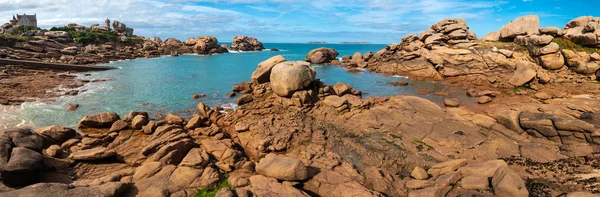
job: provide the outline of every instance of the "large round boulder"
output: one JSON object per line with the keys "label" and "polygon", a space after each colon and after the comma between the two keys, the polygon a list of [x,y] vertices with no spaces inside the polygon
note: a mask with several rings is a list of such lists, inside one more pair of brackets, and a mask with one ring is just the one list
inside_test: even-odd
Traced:
{"label": "large round boulder", "polygon": [[520,35],[533,35],[539,33],[539,25],[540,21],[538,15],[528,15],[526,16],[520,17],[506,24],[501,28],[500,33],[500,39],[513,39]]}
{"label": "large round boulder", "polygon": [[339,54],[335,49],[329,48],[319,48],[311,51],[307,54],[305,58],[308,62],[316,64],[329,63],[333,60],[335,60]]}
{"label": "large round boulder", "polygon": [[283,56],[279,55],[272,57],[258,64],[258,68],[252,73],[251,80],[254,84],[259,84],[269,82],[269,80],[272,68],[276,65],[282,62],[285,62],[286,60]]}
{"label": "large round boulder", "polygon": [[296,91],[302,90],[306,88],[315,80],[316,72],[308,62],[300,61],[294,62],[283,62],[276,65],[272,69],[270,77],[271,85],[272,90],[278,95],[284,97],[289,97],[293,95]]}

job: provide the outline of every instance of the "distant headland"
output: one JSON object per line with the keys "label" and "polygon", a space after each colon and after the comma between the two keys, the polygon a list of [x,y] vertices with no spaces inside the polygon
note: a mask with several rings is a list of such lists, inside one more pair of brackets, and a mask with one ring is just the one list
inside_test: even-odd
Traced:
{"label": "distant headland", "polygon": [[371,44],[371,42],[340,42],[340,44]]}

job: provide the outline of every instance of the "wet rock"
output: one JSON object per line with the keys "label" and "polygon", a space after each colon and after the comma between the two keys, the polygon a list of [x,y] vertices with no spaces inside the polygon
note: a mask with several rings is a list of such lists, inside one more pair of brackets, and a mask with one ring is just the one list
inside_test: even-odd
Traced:
{"label": "wet rock", "polygon": [[224,96],[227,98],[232,98],[236,96],[236,93],[235,92],[232,92],[227,94]]}
{"label": "wet rock", "polygon": [[108,150],[107,148],[103,147],[98,147],[96,148],[78,151],[73,153],[69,156],[69,160],[70,159],[78,161],[89,161],[102,160],[110,157],[114,157],[117,153],[113,150]]}
{"label": "wet rock", "polygon": [[46,126],[48,127],[43,127],[36,130],[36,133],[40,134],[40,135],[50,139],[59,144],[60,144],[72,138],[76,135],[76,131],[72,129],[67,127],[57,126]]}
{"label": "wet rock", "polygon": [[460,104],[458,99],[456,98],[448,98],[444,100],[444,102],[445,106],[452,107],[458,107]]}
{"label": "wet rock", "polygon": [[198,99],[206,97],[206,94],[193,94],[192,97],[192,99]]}
{"label": "wet rock", "polygon": [[319,48],[311,51],[306,55],[306,61],[316,64],[329,63],[333,60],[337,59],[337,57],[339,54],[335,49],[329,48]]}
{"label": "wet rock", "polygon": [[66,108],[67,111],[75,111],[79,108],[79,104],[77,104],[69,103]]}
{"label": "wet rock", "polygon": [[295,62],[286,62],[280,63],[274,66],[272,70],[270,78],[271,84],[271,89],[278,95],[284,97],[289,97],[293,95],[296,91],[302,90],[308,87],[315,79],[316,72],[309,63],[300,61]]}
{"label": "wet rock", "polygon": [[497,170],[492,179],[492,184],[495,195],[501,197],[526,197],[530,195],[526,188],[524,182],[518,174],[506,167],[502,167]]}
{"label": "wet rock", "polygon": [[112,112],[107,112],[103,113],[85,116],[83,119],[78,122],[78,126],[81,128],[106,128],[111,127],[114,122],[118,120],[120,120],[120,118],[116,113]]}
{"label": "wet rock", "polygon": [[304,180],[308,178],[308,171],[305,165],[300,160],[293,158],[278,155],[274,154],[268,154],[265,158],[261,159],[259,163],[256,167],[257,173],[268,177],[275,178],[279,180],[294,181],[299,181]]}
{"label": "wet rock", "polygon": [[143,115],[138,115],[134,117],[132,121],[132,127],[135,129],[143,129],[141,128],[149,122],[148,117]]}
{"label": "wet rock", "polygon": [[258,68],[253,72],[251,77],[251,81],[256,84],[260,84],[265,83],[270,81],[270,77],[272,68],[276,65],[283,62],[287,61],[283,56],[279,55],[270,58],[258,64]]}
{"label": "wet rock", "polygon": [[481,96],[483,97],[479,97],[477,100],[478,103],[480,104],[484,104],[488,103],[492,101],[492,98],[488,96]]}
{"label": "wet rock", "polygon": [[405,81],[398,81],[396,82],[387,82],[387,84],[394,86],[407,86],[409,83]]}

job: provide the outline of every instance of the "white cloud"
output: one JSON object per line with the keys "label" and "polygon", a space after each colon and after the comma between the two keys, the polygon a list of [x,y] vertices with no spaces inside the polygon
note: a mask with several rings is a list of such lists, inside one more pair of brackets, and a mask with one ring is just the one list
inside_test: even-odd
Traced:
{"label": "white cloud", "polygon": [[35,0],[0,0],[0,20],[8,21],[13,14],[37,13],[39,25],[44,28],[65,25],[69,23],[78,23],[83,25],[102,24],[106,18],[120,21],[135,29],[136,34],[150,37],[157,36],[184,39],[191,36],[214,35],[226,41],[239,34],[258,35],[294,35],[319,37],[318,32],[346,32],[340,35],[355,35],[348,32],[355,32],[365,37],[374,34],[387,33],[399,39],[406,33],[416,33],[427,28],[432,24],[446,17],[461,17],[469,19],[477,19],[489,14],[504,1],[490,0],[474,2],[466,0],[332,0],[325,1],[321,0]]}

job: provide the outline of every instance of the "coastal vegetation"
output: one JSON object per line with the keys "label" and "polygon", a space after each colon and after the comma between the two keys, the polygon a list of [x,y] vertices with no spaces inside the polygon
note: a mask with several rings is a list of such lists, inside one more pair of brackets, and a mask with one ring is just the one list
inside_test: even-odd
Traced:
{"label": "coastal vegetation", "polygon": [[119,40],[119,38],[116,32],[112,31],[93,30],[89,31],[78,31],[74,28],[66,26],[62,27],[52,27],[49,31],[64,31],[68,33],[70,38],[71,38],[79,43],[86,44],[94,44],[110,42],[115,42]]}
{"label": "coastal vegetation", "polygon": [[554,38],[552,41],[556,43],[560,46],[561,49],[567,49],[575,51],[580,51],[590,53],[600,53],[600,48],[586,47],[575,43],[569,39],[562,37],[556,37],[558,38]]}
{"label": "coastal vegetation", "polygon": [[229,174],[224,174],[223,177],[224,177],[222,182],[217,185],[216,187],[205,189],[201,189],[196,192],[193,197],[215,197],[216,193],[220,190],[224,188],[231,188],[231,186],[228,182],[227,179],[229,178]]}

